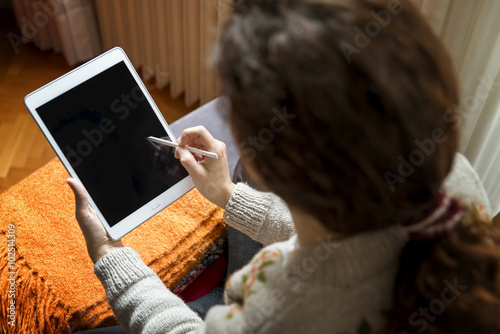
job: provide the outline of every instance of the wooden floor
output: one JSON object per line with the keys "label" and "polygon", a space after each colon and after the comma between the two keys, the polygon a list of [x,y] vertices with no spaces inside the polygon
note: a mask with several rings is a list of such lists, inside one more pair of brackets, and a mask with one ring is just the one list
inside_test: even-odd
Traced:
{"label": "wooden floor", "polygon": [[[4,36],[0,41],[0,193],[16,183],[55,157],[55,154],[24,105],[24,96],[72,69],[66,63],[63,56],[49,51],[42,52],[31,44],[20,45],[19,52],[15,53],[7,38],[3,38],[10,32],[19,34],[12,11],[8,9],[0,9],[0,36]],[[186,114],[195,108],[186,108],[183,103],[183,97],[173,100],[170,96],[168,90],[159,91],[151,84],[146,83],[154,100],[162,112],[167,122],[170,123]]]}

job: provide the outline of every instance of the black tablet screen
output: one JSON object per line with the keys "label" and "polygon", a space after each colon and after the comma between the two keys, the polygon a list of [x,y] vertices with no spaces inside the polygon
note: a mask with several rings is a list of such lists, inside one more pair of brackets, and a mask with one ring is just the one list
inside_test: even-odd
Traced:
{"label": "black tablet screen", "polygon": [[37,108],[38,113],[98,207],[110,226],[112,226],[156,197],[187,176],[187,172],[173,155],[174,149],[166,147],[159,148],[147,140],[147,136],[168,137],[153,110],[124,63],[120,62],[112,67]]}

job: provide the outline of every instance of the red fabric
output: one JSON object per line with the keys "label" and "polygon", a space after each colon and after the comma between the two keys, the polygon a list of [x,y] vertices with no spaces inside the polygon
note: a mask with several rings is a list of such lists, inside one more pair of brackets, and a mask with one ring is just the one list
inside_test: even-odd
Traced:
{"label": "red fabric", "polygon": [[436,206],[432,209],[424,213],[424,214],[420,219],[416,219],[403,225],[409,233],[410,238],[419,241],[430,241],[442,237],[456,226],[460,221],[462,217],[462,206],[458,200],[447,196],[443,193],[441,193]]}
{"label": "red fabric", "polygon": [[217,259],[200,274],[179,296],[181,298],[186,302],[190,302],[195,300],[205,295],[211,291],[220,283],[224,276],[226,272],[227,261],[224,256]]}

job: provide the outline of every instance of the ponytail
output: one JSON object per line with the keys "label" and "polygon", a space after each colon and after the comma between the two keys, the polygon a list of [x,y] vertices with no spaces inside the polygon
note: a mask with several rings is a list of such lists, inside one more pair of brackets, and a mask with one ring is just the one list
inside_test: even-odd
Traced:
{"label": "ponytail", "polygon": [[500,230],[492,224],[482,210],[473,206],[472,208],[460,208],[460,221],[450,230],[427,240],[413,236],[402,252],[399,270],[395,282],[393,310],[390,332],[400,334],[405,333],[427,333],[431,334],[444,333],[479,333],[484,334],[500,332]]}

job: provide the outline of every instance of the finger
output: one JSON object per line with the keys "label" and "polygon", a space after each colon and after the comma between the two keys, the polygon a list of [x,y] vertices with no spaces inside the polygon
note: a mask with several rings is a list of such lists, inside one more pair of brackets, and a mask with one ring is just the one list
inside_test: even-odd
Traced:
{"label": "finger", "polygon": [[198,126],[190,128],[184,130],[181,136],[179,143],[180,146],[184,146],[189,144],[193,141],[196,145],[200,145],[204,147],[208,150],[212,149],[216,144],[217,141],[215,139],[208,131],[205,127],[201,126]]}
{"label": "finger", "polygon": [[192,175],[197,175],[201,173],[203,168],[200,166],[196,159],[191,152],[184,148],[179,146],[176,149],[177,152],[181,163],[191,176]]}
{"label": "finger", "polygon": [[197,162],[199,162],[205,159],[206,158],[202,155],[195,153],[193,153],[191,152],[195,158]]}
{"label": "finger", "polygon": [[[181,158],[179,156],[179,152],[177,148],[176,148],[174,152],[174,157],[177,159]],[[176,142],[179,143],[180,141],[180,137]]]}
{"label": "finger", "polygon": [[75,179],[71,178],[65,180],[72,190],[75,196],[76,208],[76,212],[82,212],[88,209],[89,204],[86,190],[85,189],[81,182]]}

